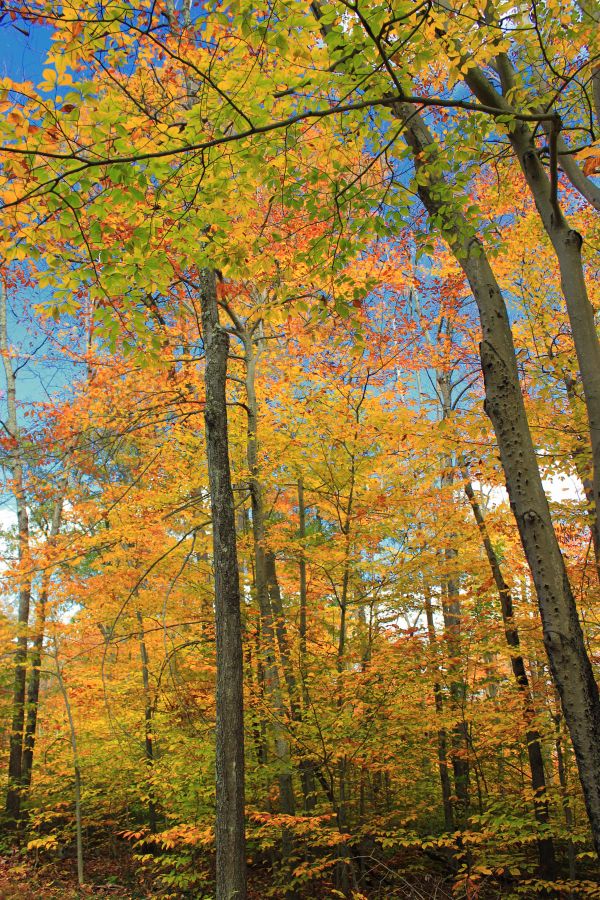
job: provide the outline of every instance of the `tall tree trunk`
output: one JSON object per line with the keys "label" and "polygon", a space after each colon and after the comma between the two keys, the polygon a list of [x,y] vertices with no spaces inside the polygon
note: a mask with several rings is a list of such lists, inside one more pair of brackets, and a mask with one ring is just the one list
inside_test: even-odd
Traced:
{"label": "tall tree trunk", "polygon": [[[455,822],[464,826],[469,812],[469,779],[470,775],[468,729],[465,713],[467,698],[467,687],[462,669],[461,635],[462,629],[462,613],[460,601],[459,586],[456,579],[452,574],[448,574],[443,584],[442,608],[445,637],[448,648],[451,704],[455,722],[453,729],[451,755],[456,800],[455,807]],[[437,377],[437,381],[441,404],[442,419],[447,419],[452,410],[452,390],[449,372],[440,372]],[[454,482],[454,460],[452,454],[445,454],[442,459],[443,469],[441,480],[441,489],[451,489]],[[446,547],[444,554],[447,566],[457,555],[456,548],[451,545]],[[449,538],[451,542],[456,540],[456,534],[450,534]]]}
{"label": "tall tree trunk", "polygon": [[[351,518],[353,510],[355,483],[355,458],[352,454],[351,461],[348,503],[344,511],[344,519],[341,529],[344,536],[344,558],[341,590],[339,598],[340,613],[338,643],[336,658],[336,665],[338,676],[337,703],[340,713],[345,704],[344,677],[347,631],[347,619],[350,579]],[[346,754],[341,754],[337,767],[338,775],[338,827],[342,833],[348,830],[348,761]],[[336,867],[336,886],[346,897],[349,893],[351,880],[353,873],[351,866],[345,856],[343,843],[338,848],[339,861]],[[354,443],[357,437],[357,431],[354,432]]]}
{"label": "tall tree trunk", "polygon": [[76,850],[78,882],[81,887],[84,883],[83,832],[82,825],[81,780],[81,771],[76,730],[68,694],[64,680],[62,667],[59,662],[58,645],[55,637],[54,648],[55,672],[63,699],[68,722],[71,747],[74,777],[74,789],[76,836]]}
{"label": "tall tree trunk", "polygon": [[[438,766],[442,796],[445,826],[448,832],[454,829],[454,819],[451,783],[448,768],[448,744],[446,728],[440,726],[437,731],[437,744]],[[436,645],[436,635],[431,598],[425,586],[424,600],[429,644],[433,651]],[[443,716],[443,694],[440,682],[436,680],[433,685],[434,699],[436,714],[441,720]]]}
{"label": "tall tree trunk", "polygon": [[283,674],[289,698],[290,713],[292,720],[299,721],[301,712],[299,704],[297,679],[292,666],[291,649],[288,636],[285,614],[277,573],[275,555],[271,550],[267,550],[265,561],[267,582],[270,602],[275,625],[275,630]]}
{"label": "tall tree trunk", "polygon": [[[557,187],[548,175],[538,153],[532,131],[526,123],[518,122],[509,129],[509,137],[539,214],[540,219],[553,247],[560,271],[562,292],[565,300],[580,372],[588,418],[592,452],[592,482],[595,512],[594,520],[595,542],[600,545],[599,523],[600,507],[600,342],[596,328],[593,308],[589,300],[583,267],[581,250],[583,242],[581,235],[570,227],[562,212],[557,196]],[[499,93],[479,68],[470,68],[464,78],[472,92],[482,103],[505,109],[508,114],[513,111],[511,104]],[[503,54],[499,68],[505,93],[512,88],[512,71],[507,57]]]}
{"label": "tall tree trunk", "polygon": [[300,603],[299,618],[300,664],[300,668],[303,684],[305,679],[307,644],[307,583],[306,562],[304,550],[304,540],[306,536],[306,510],[304,496],[304,487],[302,478],[299,478],[297,484],[298,496],[299,538],[302,543],[299,560],[299,599]]}
{"label": "tall tree trunk", "polygon": [[[299,529],[298,533],[301,543],[299,562],[299,672],[300,676],[303,712],[307,710],[310,704],[310,700],[306,678],[307,674],[307,575],[304,542],[306,535],[306,512],[304,496],[304,487],[302,478],[297,478]],[[304,811],[308,814],[314,810],[316,803],[314,769],[310,760],[300,759],[300,773],[303,797]]]}
{"label": "tall tree trunk", "polygon": [[29,679],[27,690],[27,708],[23,746],[21,782],[25,792],[31,783],[38,713],[41,675],[40,671],[43,651],[48,593],[47,577],[44,577],[42,583],[36,609],[35,636],[30,662]]}
{"label": "tall tree trunk", "polygon": [[[511,505],[536,588],[546,650],[574,748],[596,850],[600,855],[600,697],[585,643],[572,589],[554,530],[530,432],[520,386],[513,339],[505,302],[480,239],[465,233],[465,228],[448,197],[450,189],[441,176],[428,173],[428,184],[418,186],[419,195],[431,218],[438,222],[468,280],[478,307],[482,330],[480,353],[485,386],[485,409],[494,426]],[[393,108],[405,125],[405,135],[418,172],[435,151],[433,136],[416,110],[410,104],[396,103]]]}
{"label": "tall tree trunk", "polygon": [[574,844],[571,836],[574,824],[574,820],[567,776],[567,768],[565,758],[565,752],[561,724],[562,717],[560,712],[555,716],[556,740],[555,744],[556,748],[558,776],[562,797],[562,801],[565,823],[569,836],[567,840],[567,851],[569,870],[569,878],[573,880],[577,877],[576,866],[576,857]]}
{"label": "tall tree trunk", "polygon": [[15,501],[17,517],[17,552],[19,575],[16,648],[14,655],[14,674],[12,698],[12,715],[9,747],[8,784],[5,809],[10,821],[17,822],[20,817],[21,807],[23,743],[24,736],[28,640],[31,588],[31,575],[25,571],[29,558],[29,522],[24,485],[24,462],[17,415],[16,376],[11,362],[8,338],[7,309],[7,295],[4,281],[0,276],[0,352],[2,357],[7,389],[7,404],[6,427],[13,444],[4,465],[9,469],[12,481],[11,490]]}
{"label": "tall tree trunk", "polygon": [[[46,570],[42,574],[40,593],[37,604],[35,629],[36,631],[30,665],[30,670],[27,694],[27,709],[22,761],[22,779],[23,789],[28,790],[31,782],[39,703],[40,681],[40,673],[44,641],[50,573]],[[55,502],[50,530],[48,537],[49,545],[53,544],[61,525],[64,498],[61,494]],[[64,487],[66,489],[66,476]]]}
{"label": "tall tree trunk", "polygon": [[[586,451],[586,442],[582,434],[577,434],[575,440],[575,445],[572,452],[573,460],[577,474],[582,484],[588,509],[588,516],[590,520],[590,530],[597,578],[600,584],[600,546],[598,529],[596,527],[596,517],[593,486],[588,455]],[[581,405],[581,401],[577,394],[575,378],[570,373],[562,371],[562,376],[569,404],[574,420],[577,421],[577,408]]]}
{"label": "tall tree trunk", "polygon": [[[347,621],[350,579],[350,562],[351,518],[353,510],[355,468],[355,461],[352,455],[351,464],[351,476],[348,503],[345,511],[345,518],[342,528],[344,536],[344,559],[341,590],[339,598],[340,616],[336,665],[338,676],[338,708],[342,709],[345,703],[343,672],[344,674],[347,635]],[[339,826],[342,831],[348,828],[346,802],[347,798],[346,783],[346,775],[347,767],[346,756],[341,756],[338,769],[339,773]]]}
{"label": "tall tree trunk", "polygon": [[205,407],[206,440],[212,516],[217,675],[216,694],[216,810],[215,833],[216,855],[216,900],[245,900],[246,894],[243,686],[243,659],[241,633],[241,603],[235,527],[235,515],[229,458],[226,395],[226,379],[230,336],[219,324],[216,278],[214,271],[204,268],[200,274],[202,327],[206,354],[205,381],[206,396]]}
{"label": "tall tree trunk", "polygon": [[[280,770],[278,775],[280,810],[291,817],[295,814],[295,802],[290,764],[290,745],[285,730],[286,711],[282,696],[280,677],[276,654],[276,631],[268,583],[265,519],[263,493],[259,474],[258,451],[258,406],[255,387],[255,379],[258,356],[254,348],[254,336],[246,327],[241,333],[245,348],[247,408],[248,425],[247,436],[247,456],[250,475],[250,487],[255,564],[255,586],[261,621],[261,635],[263,642],[264,671],[266,691],[275,714],[273,729],[275,752]],[[289,842],[284,834],[284,846]]]}
{"label": "tall tree trunk", "polygon": [[[136,615],[140,630],[139,635],[140,655],[142,670],[142,679],[144,698],[144,751],[149,780],[151,777],[155,759],[153,727],[153,708],[149,675],[149,662],[141,611],[137,609]],[[157,811],[152,784],[149,784],[148,793],[148,814],[151,833],[157,833]]]}
{"label": "tall tree trunk", "polygon": [[[481,507],[477,500],[471,483],[467,478],[465,482],[465,492],[471,506],[494,581],[498,591],[506,641],[510,651],[511,670],[522,696],[526,733],[527,750],[532,786],[534,793],[534,810],[537,821],[543,826],[547,826],[550,818],[541,737],[534,724],[535,710],[524,660],[520,652],[520,638],[514,619],[513,601],[511,591],[504,578],[500,564],[492,544]],[[537,839],[540,874],[543,878],[553,879],[556,866],[553,840],[549,837]]]}

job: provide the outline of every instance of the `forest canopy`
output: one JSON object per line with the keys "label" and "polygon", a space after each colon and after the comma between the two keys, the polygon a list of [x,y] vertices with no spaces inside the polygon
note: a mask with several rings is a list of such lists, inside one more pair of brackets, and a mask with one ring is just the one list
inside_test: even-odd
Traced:
{"label": "forest canopy", "polygon": [[600,12],[593,0],[473,3],[450,0],[231,0],[115,0],[50,3],[7,0],[0,7],[0,357],[0,465],[4,482],[0,523],[0,765],[4,773],[0,895],[10,897],[214,898],[392,898],[599,897],[600,809],[600,372],[598,255],[600,247]]}

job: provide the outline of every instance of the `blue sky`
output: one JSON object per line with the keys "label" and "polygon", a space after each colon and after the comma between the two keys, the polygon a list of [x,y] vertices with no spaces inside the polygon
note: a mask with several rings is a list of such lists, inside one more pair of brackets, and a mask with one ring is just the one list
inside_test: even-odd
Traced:
{"label": "blue sky", "polygon": [[[41,81],[47,53],[50,46],[50,30],[37,24],[29,28],[24,24],[19,23],[17,28],[6,19],[0,25],[0,77],[9,77],[17,81],[32,81],[35,85]],[[36,357],[19,371],[17,378],[18,403],[25,405],[45,400],[51,395],[61,391],[74,375],[72,368],[60,364],[58,360],[50,361],[45,358],[50,347],[41,347]],[[42,300],[42,294],[34,289],[27,289],[22,293],[17,303],[9,302],[9,341],[25,353],[30,353],[39,347],[43,340],[43,333],[36,328],[31,316],[22,317],[20,310],[23,305],[31,307]],[[11,497],[2,492],[2,479],[0,474],[0,528],[12,523],[14,515],[14,505]],[[0,374],[0,417],[4,418],[5,391],[6,387],[4,375]]]}
{"label": "blue sky", "polygon": [[12,24],[5,20],[0,27],[0,77],[8,76],[19,81],[32,81],[37,84],[41,79],[47,52],[50,46],[50,30],[39,25],[29,27],[25,24]]}
{"label": "blue sky", "polygon": [[[42,73],[50,43],[51,30],[38,24],[31,26],[21,22],[11,23],[6,18],[0,26],[0,77],[8,76],[17,81],[31,81],[37,84],[42,78]],[[45,367],[43,362],[33,361],[20,371],[18,381],[20,402],[27,402],[46,399],[48,394],[60,388],[65,382],[55,367]],[[44,337],[37,329],[28,316],[28,323],[19,315],[12,315],[13,303],[9,303],[9,340],[26,353],[36,348]],[[31,307],[43,299],[41,292],[29,289],[21,297],[17,307],[25,304]],[[0,407],[5,387],[4,379],[0,377]]]}

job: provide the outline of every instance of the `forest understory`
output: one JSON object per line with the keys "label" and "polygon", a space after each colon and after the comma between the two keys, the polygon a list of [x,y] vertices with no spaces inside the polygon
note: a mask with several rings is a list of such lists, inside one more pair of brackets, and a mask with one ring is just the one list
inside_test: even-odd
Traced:
{"label": "forest understory", "polygon": [[[421,854],[400,854],[395,856],[354,858],[353,897],[374,900],[410,898],[414,900],[452,900],[457,897],[475,897],[481,900],[497,900],[504,897],[525,898],[543,898],[598,897],[596,870],[592,865],[581,873],[578,885],[569,880],[566,866],[564,877],[549,885],[543,885],[536,876],[535,869],[528,873],[477,876],[468,890],[457,892],[455,873],[449,865],[440,860],[434,861]],[[78,885],[75,847],[67,849],[62,859],[45,858],[34,861],[13,850],[11,856],[0,858],[0,900],[38,900],[42,898],[72,900],[88,898],[111,898],[115,900],[151,900],[162,897],[211,897],[211,892],[191,890],[173,892],[160,887],[160,881],[143,874],[127,848],[117,846],[110,850],[97,848],[88,854],[86,868],[86,884]],[[265,897],[282,898],[290,897],[322,899],[339,896],[332,882],[323,881],[309,889],[273,889],[273,862],[267,859],[251,864],[248,873],[248,900],[260,900]]]}

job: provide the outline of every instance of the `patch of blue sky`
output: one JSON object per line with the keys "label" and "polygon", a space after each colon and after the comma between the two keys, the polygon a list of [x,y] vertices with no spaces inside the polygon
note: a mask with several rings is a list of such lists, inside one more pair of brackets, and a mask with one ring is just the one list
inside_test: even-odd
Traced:
{"label": "patch of blue sky", "polygon": [[19,19],[11,23],[6,17],[0,27],[0,77],[9,77],[16,81],[30,81],[36,84],[41,81],[47,55],[51,45],[51,28],[39,24],[31,25]]}

